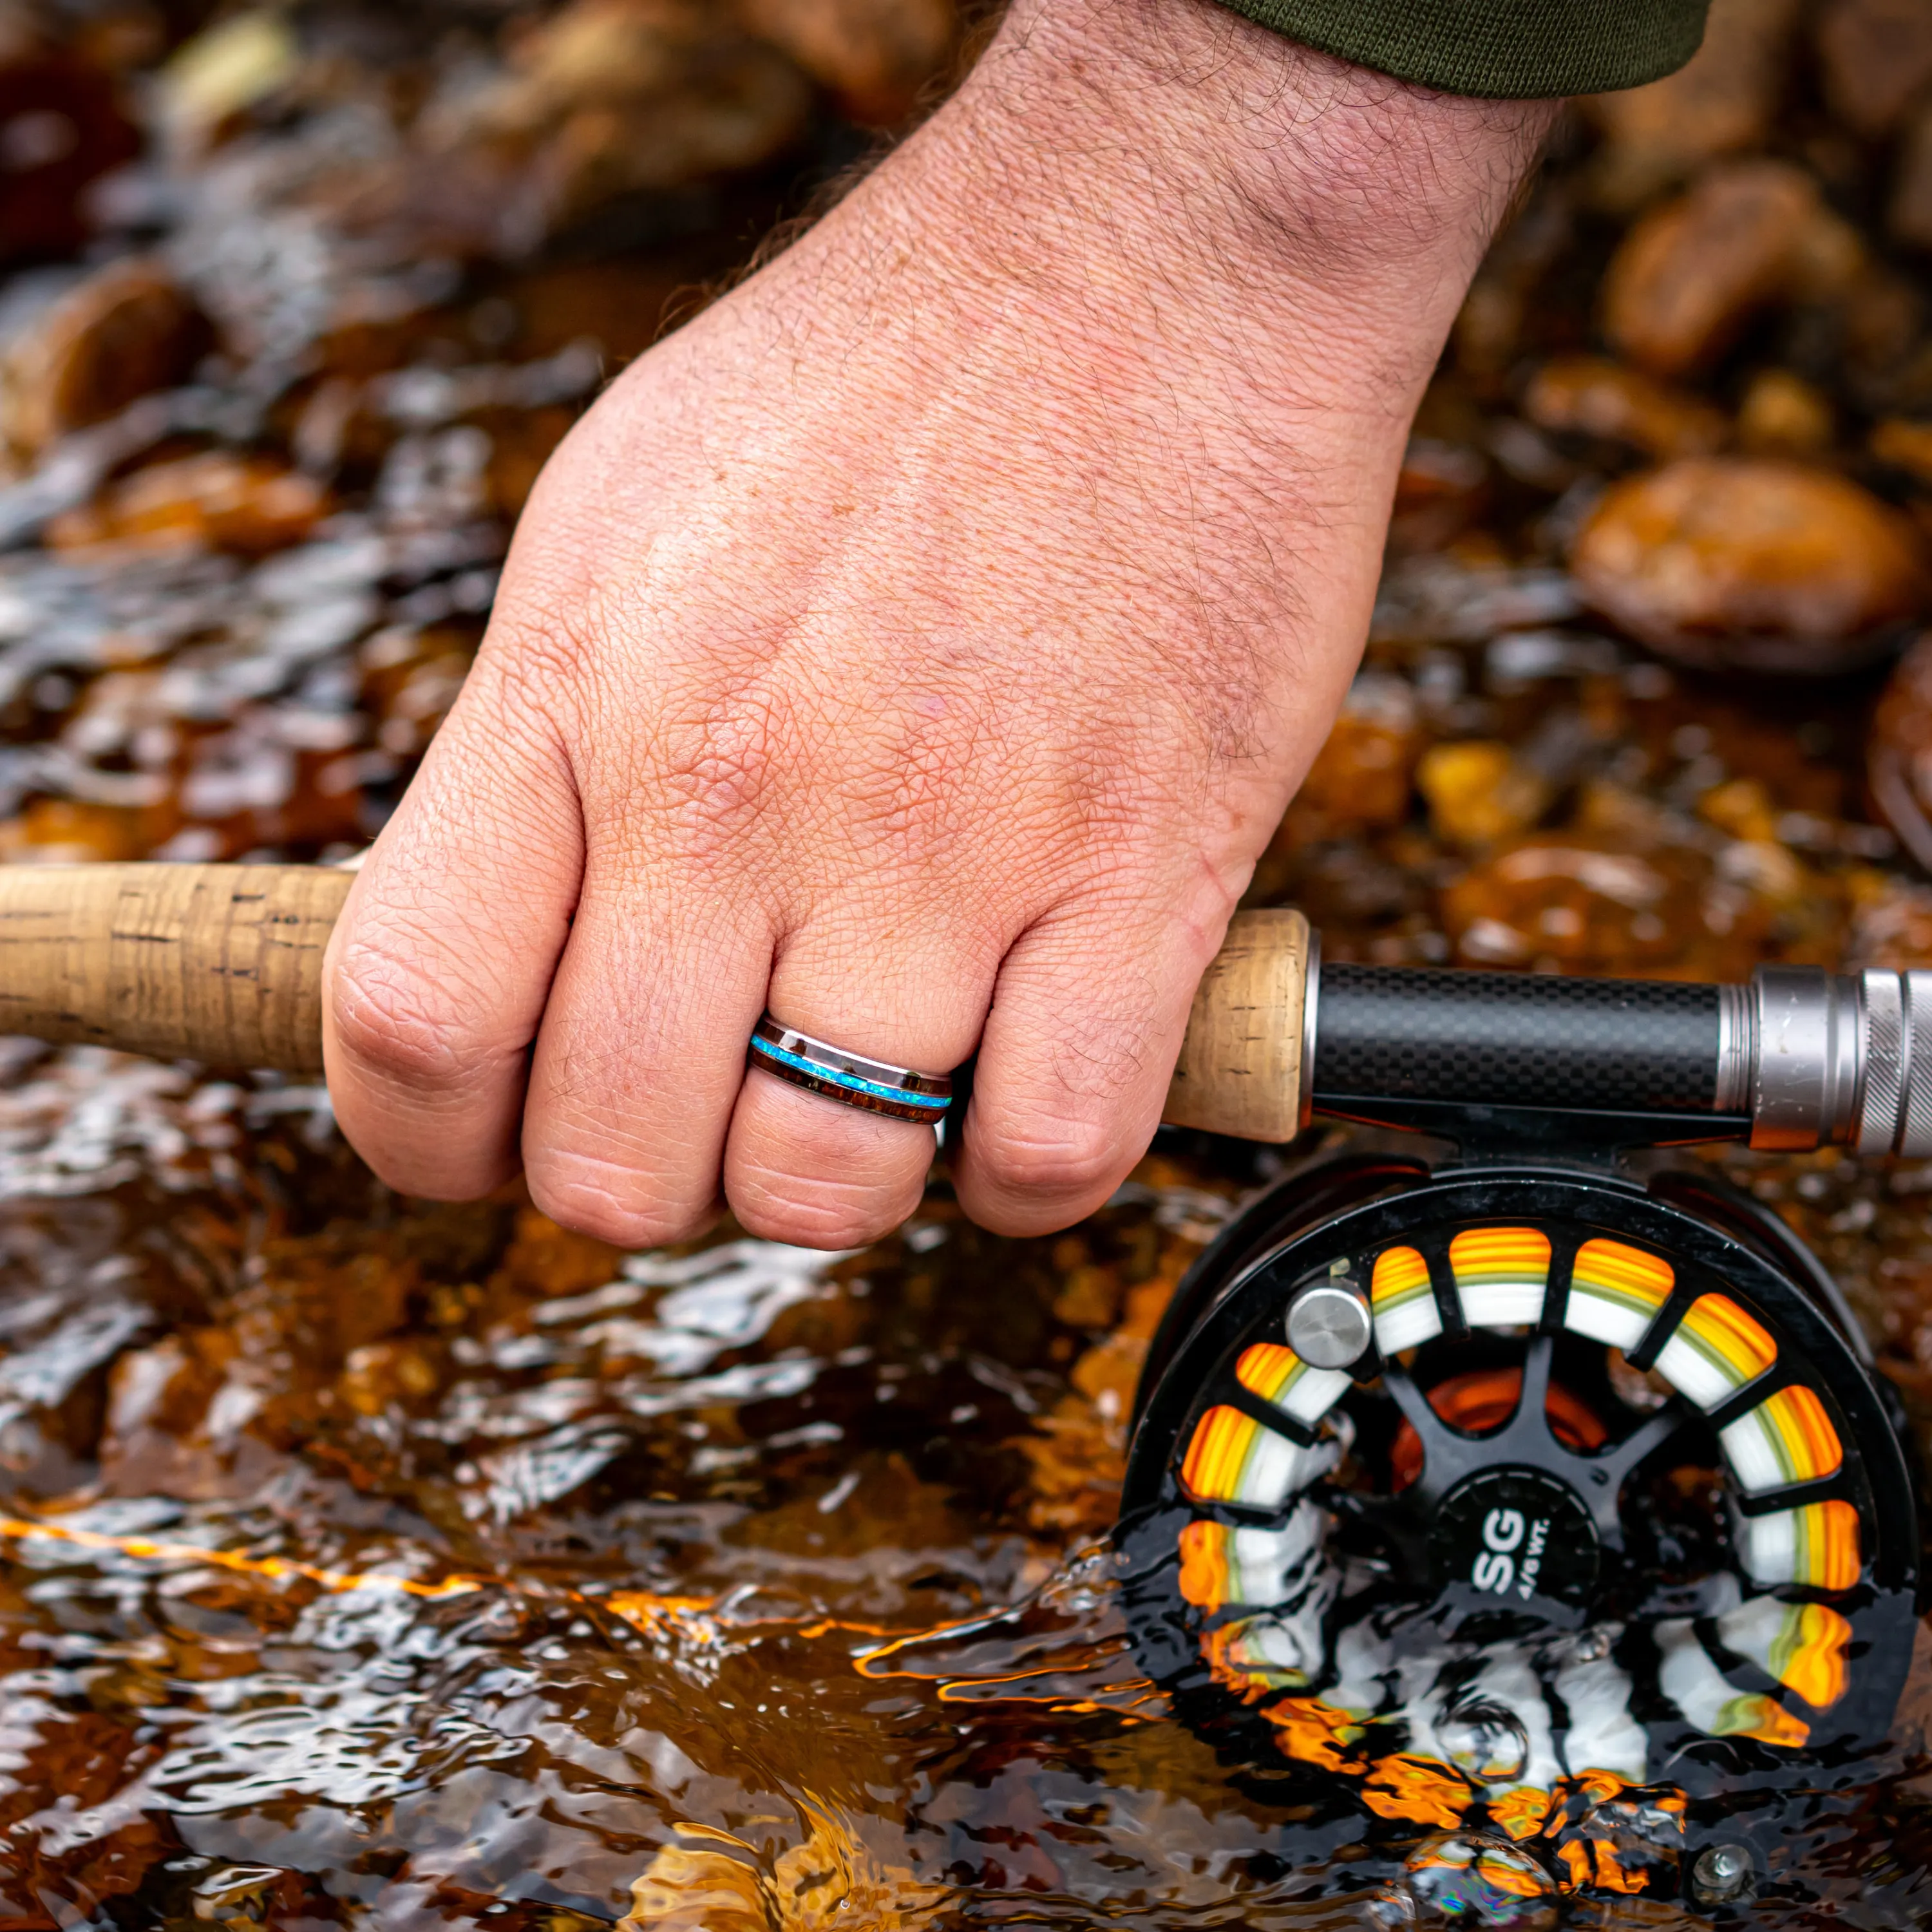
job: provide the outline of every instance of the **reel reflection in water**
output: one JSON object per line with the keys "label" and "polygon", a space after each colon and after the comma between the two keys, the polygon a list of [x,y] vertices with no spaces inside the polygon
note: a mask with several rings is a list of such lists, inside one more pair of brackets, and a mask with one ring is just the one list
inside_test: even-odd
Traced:
{"label": "reel reflection in water", "polygon": [[[1232,1226],[1182,1286],[1147,1365],[1120,1533],[1135,1575],[1127,1594],[1138,1652],[1186,1721],[1313,1817],[1356,1811],[1369,1835],[1518,1845],[1560,1891],[1696,1897],[1685,1876],[1702,1852],[1756,1835],[1774,1856],[1779,1809],[1803,1808],[1887,1736],[1912,1648],[1918,1539],[1910,1480],[1898,1435],[1834,1291],[1801,1249],[1716,1190],[1677,1174],[1646,1188],[1611,1171],[1490,1166],[1432,1172],[1415,1160],[1353,1160],[1284,1184]],[[1374,1342],[1350,1370],[1313,1368],[1284,1342],[1286,1311],[1310,1282],[1354,1285],[1371,1307]],[[1748,1828],[1727,1814],[1744,1791],[1757,1799]]]}

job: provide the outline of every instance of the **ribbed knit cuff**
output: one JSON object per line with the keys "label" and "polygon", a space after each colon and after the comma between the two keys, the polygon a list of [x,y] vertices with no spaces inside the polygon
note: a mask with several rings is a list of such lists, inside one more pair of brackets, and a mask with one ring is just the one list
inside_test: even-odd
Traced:
{"label": "ribbed knit cuff", "polygon": [[1620,89],[1652,81],[1684,64],[1700,44],[1708,0],[1225,0],[1236,12],[1313,48],[1407,80],[1458,94],[1508,98],[1544,98]]}

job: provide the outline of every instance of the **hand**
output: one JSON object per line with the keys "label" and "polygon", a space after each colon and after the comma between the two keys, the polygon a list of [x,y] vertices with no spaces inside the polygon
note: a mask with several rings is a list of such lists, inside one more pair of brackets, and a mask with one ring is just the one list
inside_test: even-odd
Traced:
{"label": "hand", "polygon": [[1156,1123],[1193,990],[1258,856],[1326,732],[1361,646],[1406,427],[1488,236],[1537,149],[1551,109],[1434,96],[1300,49],[1202,0],[1020,0],[960,94],[789,251],[627,372],[552,460],[517,535],[491,627],[466,689],[359,878],[332,949],[326,1055],[340,1120],[380,1175],[412,1194],[467,1198],[526,1168],[534,1201],[561,1222],[629,1246],[690,1237],[727,1202],[753,1233],[814,1246],[862,1243],[914,1210],[933,1152],[931,1130],[856,1112],[745,1067],[760,1012],[875,1060],[940,1072],[980,1053],[956,1185],[967,1212],[996,1230],[1043,1232],[1097,1207],[1142,1154]]}

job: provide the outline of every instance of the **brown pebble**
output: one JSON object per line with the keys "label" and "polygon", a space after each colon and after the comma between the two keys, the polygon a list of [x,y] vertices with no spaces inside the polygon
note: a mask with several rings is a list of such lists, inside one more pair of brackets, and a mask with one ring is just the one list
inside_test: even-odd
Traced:
{"label": "brown pebble", "polygon": [[1524,398],[1524,414],[1545,430],[1581,433],[1621,442],[1658,458],[1708,453],[1722,446],[1727,428],[1722,414],[1701,400],[1603,358],[1564,357],[1550,362],[1537,371]]}
{"label": "brown pebble", "polygon": [[8,441],[24,454],[33,456],[63,434],[105,421],[146,395],[176,386],[188,377],[209,343],[208,326],[193,303],[157,262],[130,260],[101,270],[53,304],[7,352],[0,406]]}
{"label": "brown pebble", "polygon": [[1535,836],[1513,845],[1456,878],[1442,895],[1442,922],[1462,963],[1481,967],[1558,967],[1570,972],[1611,972],[1659,968],[1678,957],[1698,924],[1696,879],[1678,854],[1642,855],[1572,834]]}
{"label": "brown pebble", "polygon": [[1597,200],[1614,210],[1632,210],[1714,159],[1756,147],[1766,140],[1785,86],[1787,49],[1797,10],[1796,0],[1714,0],[1700,50],[1684,68],[1649,86],[1592,98],[1585,110],[1608,137],[1592,166]]}
{"label": "brown pebble", "polygon": [[1895,239],[1911,247],[1932,251],[1932,102],[1918,112],[1901,142],[1887,218],[1889,230]]}
{"label": "brown pebble", "polygon": [[520,255],[614,200],[754,167],[782,151],[802,133],[811,108],[811,88],[790,59],[699,0],[572,0],[517,39],[509,71],[424,119],[416,132],[425,152],[364,195],[352,217],[364,225],[401,220],[454,244]]}
{"label": "brown pebble", "polygon": [[86,191],[97,179],[135,158],[141,142],[112,78],[95,64],[71,51],[17,45],[0,47],[0,260],[68,256],[84,244],[92,230],[85,205]]}
{"label": "brown pebble", "polygon": [[1580,531],[1571,551],[1571,570],[1588,599],[1627,632],[1660,650],[1691,661],[1804,673],[1838,670],[1871,654],[1886,628],[1920,612],[1928,589],[1921,545],[1910,521],[1857,485],[1833,473],[1773,459],[1696,458],[1612,486]]}
{"label": "brown pebble", "polygon": [[1754,160],[1720,164],[1708,171],[1684,195],[1648,214],[1631,230],[1610,264],[1603,286],[1603,314],[1605,336],[1621,353],[1652,374],[1676,377],[1706,364],[1728,347],[1753,315],[1767,304],[1793,296],[1823,298],[1844,289],[1863,266],[1863,250],[1856,236],[1825,208],[1816,182],[1804,171],[1780,160]]}
{"label": "brown pebble", "polygon": [[1880,461],[1905,471],[1922,482],[1932,485],[1932,422],[1886,418],[1875,426],[1869,441],[1871,452]]}
{"label": "brown pebble", "polygon": [[1815,388],[1787,370],[1768,368],[1754,376],[1739,404],[1737,425],[1738,442],[1744,450],[1754,454],[1812,456],[1829,448],[1834,439],[1834,421],[1831,402]]}
{"label": "brown pebble", "polygon": [[1462,740],[1435,746],[1423,757],[1417,771],[1417,784],[1427,803],[1432,830],[1438,838],[1452,845],[1481,848],[1523,832],[1540,817],[1550,800],[1550,787],[1540,776],[1515,757],[1508,745],[1490,740]]}
{"label": "brown pebble", "polygon": [[1866,776],[1873,803],[1919,866],[1932,869],[1932,633],[1918,638],[1899,660],[1876,707],[1866,742]]}
{"label": "brown pebble", "polygon": [[30,803],[19,818],[0,822],[0,864],[64,864],[122,861],[144,857],[164,831],[164,812],[44,797]]}
{"label": "brown pebble", "polygon": [[1844,967],[1849,972],[1877,966],[1900,971],[1932,968],[1932,890],[1920,882],[1881,872],[1871,876],[1870,891],[1856,909]]}
{"label": "brown pebble", "polygon": [[1400,824],[1408,814],[1413,772],[1425,740],[1412,693],[1406,683],[1372,674],[1358,679],[1298,795],[1297,807],[1319,819],[1328,836],[1342,831]]}
{"label": "brown pebble", "polygon": [[1826,100],[1838,118],[1868,138],[1880,137],[1892,130],[1920,89],[1932,84],[1932,8],[1924,0],[1827,0],[1818,17],[1816,36]]}
{"label": "brown pebble", "polygon": [[807,74],[830,92],[848,118],[872,126],[892,126],[910,112],[920,90],[936,74],[951,47],[957,23],[952,0],[741,0],[742,15],[750,29],[784,51]]}
{"label": "brown pebble", "polygon": [[149,465],[122,479],[94,504],[55,520],[47,534],[51,548],[71,551],[118,542],[157,549],[182,547],[215,549],[249,556],[266,555],[303,541],[331,508],[328,492],[310,478],[273,459],[212,450],[191,457]]}

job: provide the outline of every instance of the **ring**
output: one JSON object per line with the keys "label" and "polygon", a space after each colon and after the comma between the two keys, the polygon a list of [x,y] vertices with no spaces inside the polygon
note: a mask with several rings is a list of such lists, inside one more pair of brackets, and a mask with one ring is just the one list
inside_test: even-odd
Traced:
{"label": "ring", "polygon": [[856,1108],[920,1124],[936,1124],[944,1117],[954,1090],[950,1077],[924,1074],[858,1056],[782,1025],[766,1013],[758,1023],[749,1043],[752,1063],[795,1085]]}

